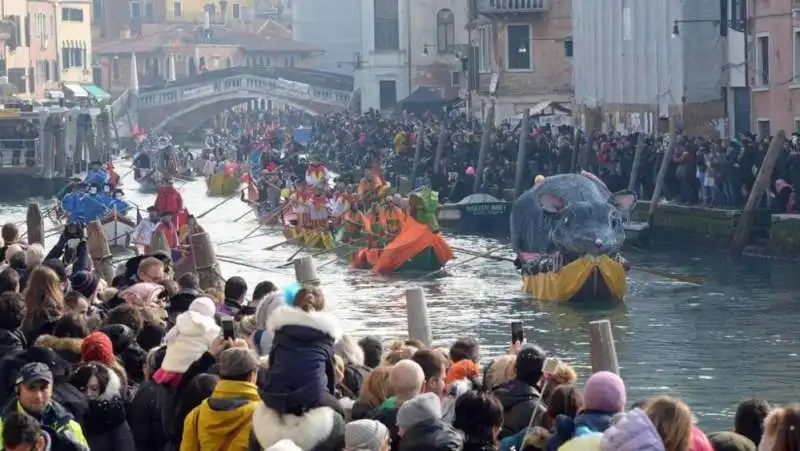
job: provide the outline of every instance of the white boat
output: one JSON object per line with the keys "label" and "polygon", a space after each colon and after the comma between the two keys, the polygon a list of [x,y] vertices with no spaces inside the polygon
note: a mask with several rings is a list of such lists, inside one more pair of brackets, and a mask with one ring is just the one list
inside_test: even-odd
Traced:
{"label": "white boat", "polygon": [[128,248],[130,245],[131,236],[136,226],[136,222],[132,219],[126,216],[120,214],[115,211],[101,219],[105,234],[108,240],[111,248]]}

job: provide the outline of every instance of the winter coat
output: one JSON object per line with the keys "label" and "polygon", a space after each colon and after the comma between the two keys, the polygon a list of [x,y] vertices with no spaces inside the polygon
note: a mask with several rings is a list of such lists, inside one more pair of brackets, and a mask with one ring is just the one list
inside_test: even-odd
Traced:
{"label": "winter coat", "polygon": [[220,380],[217,385],[212,395],[189,413],[185,420],[180,450],[185,451],[215,450],[222,451],[243,451],[249,448],[249,439],[253,424],[253,412],[260,403],[257,387],[252,383],[240,381]]}
{"label": "winter coat", "polygon": [[611,420],[615,413],[602,412],[596,411],[587,411],[577,415],[574,419],[564,415],[558,415],[556,419],[555,431],[550,437],[547,442],[547,451],[557,451],[560,446],[574,437],[580,437],[592,433],[602,433],[606,431],[611,424]]}
{"label": "winter coat", "polygon": [[[39,419],[39,424],[59,440],[64,440],[72,443],[80,448],[88,451],[88,445],[81,426],[66,409],[55,401],[50,401]],[[3,447],[2,431],[4,424],[4,419],[13,412],[24,412],[17,396],[14,396],[6,402],[0,411],[0,447]]]}
{"label": "winter coat", "polygon": [[344,447],[344,439],[345,421],[343,417],[332,409],[327,407],[314,408],[305,412],[300,416],[289,414],[282,414],[268,407],[263,403],[259,403],[253,415],[253,425],[250,443],[250,451],[261,451],[268,448],[281,440],[287,439],[292,440],[302,451],[341,451]]}
{"label": "winter coat", "polygon": [[515,434],[528,426],[535,409],[540,416],[546,412],[546,408],[540,401],[541,396],[538,389],[518,379],[513,379],[496,387],[493,392],[503,406],[504,412],[504,423],[498,438],[503,438]]}
{"label": "winter coat", "polygon": [[104,391],[98,399],[89,400],[89,410],[84,419],[83,428],[88,443],[91,450],[136,451],[136,446],[133,434],[126,417],[125,402],[123,398],[123,391],[125,387],[121,387],[121,380],[114,371],[109,371],[109,381]]}
{"label": "winter coat", "polygon": [[335,387],[334,360],[334,344],[343,334],[336,317],[326,312],[307,312],[291,306],[279,306],[268,319],[267,329],[274,332],[273,345],[269,355],[269,367],[267,371],[267,380],[261,391],[261,398],[267,406],[280,412],[299,414],[309,409],[323,405],[325,393],[334,393]]}
{"label": "winter coat", "polygon": [[165,340],[167,344],[167,351],[161,367],[165,372],[184,373],[192,363],[201,357],[209,348],[214,339],[220,334],[220,328],[213,318],[204,316],[196,312],[188,311],[179,315],[176,320],[176,324],[174,328],[175,334],[170,337],[173,331],[170,332]]}
{"label": "winter coat", "polygon": [[172,412],[174,405],[174,391],[165,386],[160,385],[151,380],[140,385],[128,409],[127,415],[130,428],[133,433],[136,449],[140,451],[162,451],[167,443],[166,429],[162,420],[164,411]]}
{"label": "winter coat", "polygon": [[445,422],[440,420],[427,420],[415,424],[405,431],[400,442],[399,451],[457,451],[461,450],[463,440],[460,434],[451,426]]}
{"label": "winter coat", "polygon": [[381,406],[367,415],[366,418],[375,420],[380,422],[389,429],[391,441],[391,451],[398,451],[400,446],[400,437],[397,425],[397,418],[399,410],[399,406],[385,407]]}
{"label": "winter coat", "polygon": [[14,330],[0,329],[0,356],[5,356],[8,352],[15,351],[23,351],[27,346],[27,342],[25,337],[21,330],[17,329]]}
{"label": "winter coat", "polygon": [[602,451],[665,451],[665,447],[656,428],[642,409],[634,409],[626,414],[617,424],[608,428],[603,435],[601,442],[601,447]]}
{"label": "winter coat", "polygon": [[81,351],[82,339],[76,338],[61,338],[50,335],[41,335],[35,340],[35,345],[52,349],[58,356],[71,365],[75,365],[81,362]]}

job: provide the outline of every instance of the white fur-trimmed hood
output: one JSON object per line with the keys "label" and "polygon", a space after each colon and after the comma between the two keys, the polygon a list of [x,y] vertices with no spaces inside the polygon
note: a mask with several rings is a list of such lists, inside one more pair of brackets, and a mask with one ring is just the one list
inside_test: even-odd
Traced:
{"label": "white fur-trimmed hood", "polygon": [[269,316],[267,320],[267,328],[270,333],[274,334],[284,326],[303,326],[318,330],[331,336],[336,343],[342,336],[343,332],[338,319],[333,314],[326,312],[306,312],[301,309],[286,305],[283,305],[276,308]]}
{"label": "white fur-trimmed hood", "polygon": [[108,401],[112,400],[114,397],[121,396],[122,383],[120,378],[118,374],[111,368],[107,367],[104,369],[108,372],[109,378],[108,382],[102,394],[100,395],[99,400]]}
{"label": "white fur-trimmed hood", "polygon": [[329,439],[336,425],[336,412],[328,407],[321,407],[310,410],[302,416],[297,416],[290,414],[281,415],[276,411],[267,407],[264,403],[259,403],[253,414],[253,423],[252,432],[262,448],[266,449],[283,439],[290,439],[300,448],[305,451],[309,451]]}

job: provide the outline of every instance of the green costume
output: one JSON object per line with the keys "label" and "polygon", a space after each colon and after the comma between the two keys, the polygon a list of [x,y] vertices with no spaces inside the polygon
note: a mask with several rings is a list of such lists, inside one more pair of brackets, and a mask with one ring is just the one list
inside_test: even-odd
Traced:
{"label": "green costume", "polygon": [[439,209],[438,192],[432,190],[427,186],[409,195],[409,203],[412,217],[417,221],[428,226],[431,231],[435,233],[439,233],[439,226],[437,217]]}

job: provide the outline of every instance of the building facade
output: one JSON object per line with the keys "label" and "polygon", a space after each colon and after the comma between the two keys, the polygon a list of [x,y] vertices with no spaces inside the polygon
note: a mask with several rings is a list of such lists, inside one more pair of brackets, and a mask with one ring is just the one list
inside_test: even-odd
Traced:
{"label": "building facade", "polygon": [[751,2],[751,8],[748,12],[752,35],[747,43],[751,46],[748,76],[752,93],[752,113],[751,121],[752,131],[762,136],[775,135],[780,129],[789,133],[800,131],[800,19],[800,3],[796,0],[774,0],[770,2],[757,1]]}
{"label": "building facade", "polygon": [[99,63],[98,84],[111,94],[119,94],[131,87],[131,57],[135,52],[139,86],[152,86],[194,75],[199,72],[237,66],[266,67],[308,67],[312,58],[321,52],[312,45],[296,41],[272,40],[266,39],[261,34],[221,28],[212,28],[211,39],[198,37],[196,28],[188,25],[176,25],[151,35],[129,37],[97,44],[96,52]]}
{"label": "building facade", "polygon": [[572,0],[527,0],[515,2],[507,0],[473,0],[473,20],[471,24],[471,43],[477,49],[473,56],[472,68],[478,79],[477,85],[473,85],[471,108],[473,114],[482,118],[490,101],[495,100],[495,121],[517,115],[526,108],[535,108],[548,102],[571,103],[573,92],[572,59],[569,53],[572,40]]}
{"label": "building facade", "polygon": [[45,98],[49,92],[54,92],[60,90],[59,84],[60,78],[58,59],[59,55],[56,36],[59,11],[56,0],[28,0],[28,21],[30,30],[29,63],[32,68],[32,78],[29,82],[29,90],[32,97],[37,98]]}
{"label": "building facade", "polygon": [[92,0],[58,0],[57,7],[55,36],[57,41],[60,64],[60,81],[64,83],[80,84],[85,83],[91,83],[93,78],[92,73],[93,60],[92,45],[92,28],[91,24],[92,16]]}
{"label": "building facade", "polygon": [[357,56],[361,51],[361,17],[359,13],[361,6],[362,0],[338,0],[334,2],[327,0],[294,0],[292,7],[292,24],[295,39],[309,43],[323,50],[324,54],[314,60],[312,65],[314,69],[351,75],[354,73]]}
{"label": "building facade", "polygon": [[361,92],[361,110],[366,111],[371,108],[385,110],[392,108],[419,87],[432,87],[440,89],[443,93],[457,89],[461,84],[462,64],[460,58],[469,45],[469,37],[466,31],[469,17],[468,2],[453,0],[361,0],[361,51],[356,62],[356,81]]}
{"label": "building facade", "polygon": [[655,0],[644,3],[627,0],[573,0],[573,13],[575,103],[581,123],[588,130],[614,130],[622,132],[666,130],[670,118],[688,133],[716,136],[727,134],[727,94],[729,82],[727,40],[727,19],[722,27],[724,9],[719,2],[685,2],[681,0]]}

